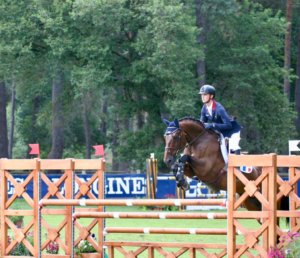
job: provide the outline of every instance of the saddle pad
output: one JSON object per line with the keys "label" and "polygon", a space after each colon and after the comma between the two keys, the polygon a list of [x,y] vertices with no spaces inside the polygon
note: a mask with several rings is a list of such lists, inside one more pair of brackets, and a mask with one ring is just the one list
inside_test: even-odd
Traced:
{"label": "saddle pad", "polygon": [[253,167],[251,166],[240,166],[240,171],[244,173],[251,173],[253,171]]}

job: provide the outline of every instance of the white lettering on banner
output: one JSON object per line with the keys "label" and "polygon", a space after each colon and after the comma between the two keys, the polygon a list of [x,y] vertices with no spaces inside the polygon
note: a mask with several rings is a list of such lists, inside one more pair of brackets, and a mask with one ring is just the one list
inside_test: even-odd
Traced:
{"label": "white lettering on banner", "polygon": [[[200,182],[196,184],[190,184],[190,188],[187,192],[186,190],[186,198],[192,198],[203,197],[204,195],[209,194],[209,189],[206,185],[201,182]],[[226,196],[226,191],[221,190],[218,194]]]}
{"label": "white lettering on banner", "polygon": [[[133,187],[132,194],[142,194],[146,192],[145,183],[145,179],[141,177],[135,177],[137,178],[132,178],[133,183]],[[142,184],[143,182],[143,186]]]}
{"label": "white lettering on banner", "polygon": [[296,151],[300,151],[300,140],[290,140],[289,143],[289,155],[291,155],[291,152]]}
{"label": "white lettering on banner", "polygon": [[[141,177],[132,177],[116,178],[108,177],[107,179],[107,183],[106,187],[108,196],[109,195],[114,194],[142,194],[146,192],[145,179]],[[132,183],[132,193],[130,190],[130,183]]]}
{"label": "white lettering on banner", "polygon": [[203,194],[204,194],[208,193],[208,189],[205,185],[200,182],[200,183],[195,184],[191,184],[190,187],[191,188],[187,191],[186,192],[186,198],[195,198]]}
{"label": "white lettering on banner", "polygon": [[97,179],[93,182],[92,186],[93,190],[96,195],[98,195],[98,191],[99,193],[98,188],[98,179]]}
{"label": "white lettering on banner", "polygon": [[[105,190],[106,194],[111,195],[141,195],[146,194],[146,179],[143,177],[133,177],[127,176],[129,177],[107,177],[106,180]],[[7,184],[7,190],[9,197],[15,193],[15,187],[8,179]],[[99,191],[98,186],[98,178],[91,185],[92,190],[95,195],[98,195]],[[13,178],[18,184],[22,184],[27,178],[23,176]],[[58,186],[60,194],[65,195],[65,186],[63,182],[62,184]],[[60,180],[60,177],[54,176],[50,176],[49,179],[54,183]],[[29,183],[26,188],[30,191],[33,192],[33,183]],[[74,191],[76,194],[79,190],[79,186],[75,181],[74,187]],[[91,177],[82,177],[81,180],[83,183],[89,181]],[[42,188],[48,188],[44,181],[42,184]],[[42,190],[46,192],[46,189]]]}

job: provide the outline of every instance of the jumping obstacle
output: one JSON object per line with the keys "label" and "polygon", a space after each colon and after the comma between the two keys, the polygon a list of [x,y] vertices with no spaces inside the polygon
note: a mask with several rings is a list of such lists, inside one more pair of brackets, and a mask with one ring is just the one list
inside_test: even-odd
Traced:
{"label": "jumping obstacle", "polygon": [[[154,256],[158,252],[161,256],[178,257],[184,253],[189,252],[191,257],[196,257],[196,253],[206,257],[239,257],[244,255],[250,257],[259,256],[266,257],[270,247],[276,246],[281,247],[283,243],[277,243],[277,238],[282,239],[288,234],[276,224],[278,218],[290,217],[290,234],[298,233],[300,228],[299,213],[300,200],[297,191],[297,183],[300,178],[300,158],[296,156],[279,156],[272,155],[229,155],[228,173],[227,230],[227,244],[191,243],[176,243],[125,241],[116,242],[112,241],[106,241],[102,238],[105,225],[105,216],[123,216],[115,214],[106,213],[103,206],[88,207],[88,200],[82,201],[83,197],[102,202],[104,190],[103,174],[105,167],[103,160],[12,160],[0,159],[0,180],[1,184],[0,193],[1,198],[0,207],[0,257],[12,257],[9,253],[18,244],[22,243],[32,253],[33,257],[43,257],[48,258],[53,256],[45,253],[45,249],[51,241],[57,241],[63,254],[58,257],[69,258],[74,256],[73,248],[77,246],[81,240],[87,239],[89,242],[89,236],[93,228],[98,228],[97,241],[91,242],[99,253],[103,253],[103,247],[107,246],[112,258],[117,250],[121,250],[124,256],[135,257],[147,250],[149,258]],[[76,200],[81,212],[106,214],[103,218],[91,218],[91,223],[84,225],[80,224],[79,216],[73,222],[72,217],[80,211],[73,206],[61,206],[56,209],[46,207],[47,202],[53,199],[57,197],[57,201]],[[242,165],[262,167],[262,175],[254,181],[248,181],[237,168]],[[255,212],[245,211],[240,208],[244,200],[250,196],[255,196],[262,204],[264,210]],[[242,225],[240,219],[261,219],[262,224],[256,229],[249,230]],[[276,203],[283,196],[290,196],[290,211],[281,211],[276,209]],[[17,228],[10,219],[10,216],[21,214],[28,219],[24,228]],[[17,198],[23,198],[28,205],[29,210],[18,210],[11,207]],[[76,171],[90,170],[94,172],[90,179],[86,183],[76,176]],[[238,198],[235,194],[235,180],[241,180],[245,186],[245,193]],[[289,171],[289,178],[285,182],[277,174],[277,167],[287,167]],[[56,182],[52,182],[47,176],[47,171],[61,170],[61,176]],[[22,173],[26,173],[27,177],[25,181],[21,183],[14,180],[12,174],[13,170]],[[51,225],[48,220],[50,216],[63,217],[59,225]],[[12,197],[8,198],[7,183],[13,184],[16,190]],[[26,186],[31,183],[34,187],[34,198],[29,197],[26,191]],[[41,182],[47,185],[48,193],[43,196],[39,196]],[[97,184],[98,196],[94,196],[91,192],[92,184]],[[28,241],[28,232],[32,232],[33,244]],[[190,233],[199,232],[198,229],[184,229]],[[13,240],[8,244],[8,235],[11,231]],[[236,244],[237,234],[241,237],[240,244]],[[124,251],[125,246],[137,249],[128,251]],[[206,251],[210,249],[219,251]],[[207,217],[214,216],[206,214]],[[147,234],[147,229],[143,234]]]}
{"label": "jumping obstacle", "polygon": [[46,200],[42,200],[38,203],[41,207],[46,206],[101,206],[175,206],[198,205],[226,205],[226,199],[154,199],[156,200],[148,199],[130,199],[126,200],[118,199],[113,199],[87,200],[83,199],[79,200],[69,199],[61,199],[57,200],[51,199]]}
{"label": "jumping obstacle", "polygon": [[169,213],[163,212],[153,212],[149,213],[141,212],[90,212],[76,212],[72,215],[74,219],[81,218],[113,218],[118,219],[116,218],[142,219],[146,219],[144,218],[151,219],[227,219],[227,214],[223,213],[212,213],[214,212],[206,213],[196,213],[174,212],[167,212]]}
{"label": "jumping obstacle", "polygon": [[[147,195],[146,195],[148,199],[156,199],[157,184],[158,172],[157,159],[155,159],[154,154],[153,152],[148,159],[146,161],[146,179],[147,191]],[[180,188],[176,187],[176,197],[182,199],[186,198],[185,197],[185,191]],[[175,177],[173,176],[171,177],[168,178],[170,179],[176,181]]]}

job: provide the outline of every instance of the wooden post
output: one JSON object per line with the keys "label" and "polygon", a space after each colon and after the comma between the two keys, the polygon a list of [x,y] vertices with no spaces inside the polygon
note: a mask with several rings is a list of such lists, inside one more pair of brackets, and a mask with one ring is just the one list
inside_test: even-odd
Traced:
{"label": "wooden post", "polygon": [[236,178],[234,174],[234,168],[231,164],[230,154],[229,157],[228,169],[227,178],[227,228],[228,235],[227,240],[227,253],[228,257],[234,257],[234,256],[236,249],[236,232],[235,234],[236,229],[234,223],[234,219],[233,215],[234,211],[234,207],[236,191]]}
{"label": "wooden post", "polygon": [[[71,220],[74,208],[70,206],[71,207],[65,207],[65,212],[66,210],[65,217],[66,222],[65,231],[65,240],[67,248],[66,255],[70,255],[72,254],[73,246],[72,240],[73,230],[73,225],[72,220]],[[69,167],[70,168],[65,170],[66,175],[67,175],[65,182],[65,198],[73,198],[74,189],[73,184],[73,179],[74,167],[75,167],[73,159],[68,159],[70,162]]]}
{"label": "wooden post", "polygon": [[41,190],[39,186],[40,186],[39,178],[40,168],[40,159],[35,159],[36,163],[36,167],[34,171],[33,172],[33,199],[34,203],[33,212],[33,218],[36,223],[34,223],[34,233],[33,231],[34,237],[34,244],[33,242],[34,248],[34,257],[39,257],[39,234],[40,226],[38,222],[39,222],[39,208],[40,192]]}
{"label": "wooden post", "polygon": [[[268,175],[267,177],[263,179],[262,184],[262,189],[261,191],[263,196],[265,196],[269,203],[270,200],[269,191],[270,177],[268,173],[269,173],[269,170],[266,168],[262,168],[262,173],[267,173]],[[268,232],[267,230],[262,233],[262,245],[265,250],[268,250],[269,243],[268,239],[269,235],[269,230]],[[262,211],[269,211],[267,212],[271,211],[269,210],[271,206],[269,207],[264,207],[262,204]],[[270,219],[268,218],[261,218],[261,221],[259,222],[263,223],[268,220]]]}
{"label": "wooden post", "polygon": [[277,158],[276,154],[271,154],[272,164],[272,166],[268,168],[268,174],[269,180],[268,191],[269,210],[270,215],[269,217],[268,238],[268,250],[265,251],[268,251],[271,247],[275,247],[277,242],[277,200],[276,196],[277,192],[277,179],[276,181],[277,175]]}
{"label": "wooden post", "polygon": [[0,228],[0,255],[2,258],[5,254],[6,256],[5,251],[7,243],[7,227],[5,221],[5,212],[4,214],[5,208],[6,199],[7,189],[7,181],[5,175],[5,169],[1,167],[1,165],[4,160],[5,159],[1,159],[0,162],[0,181],[1,185],[0,190],[0,223],[1,221]]}
{"label": "wooden post", "polygon": [[[292,199],[294,198],[289,198],[289,209],[290,211],[294,211],[297,210],[297,204],[295,200]],[[296,171],[295,167],[290,167],[289,170],[289,180],[290,182],[294,179],[296,175]],[[291,217],[290,220],[290,229],[292,229],[297,226],[297,221],[295,217]],[[295,196],[298,196],[298,193],[297,184],[296,184],[292,191],[294,192]]]}
{"label": "wooden post", "polygon": [[[105,162],[102,158],[100,161],[100,167],[99,167],[97,172],[98,174],[98,199],[105,199],[105,175],[104,177],[105,169]],[[98,243],[100,247],[101,251],[102,258],[104,258],[104,251],[103,247],[105,240],[103,232],[104,232],[105,224],[105,219],[103,218],[98,218]],[[100,212],[104,212],[105,210],[103,206],[98,206],[98,211]],[[115,250],[111,250],[113,254],[114,251]]]}

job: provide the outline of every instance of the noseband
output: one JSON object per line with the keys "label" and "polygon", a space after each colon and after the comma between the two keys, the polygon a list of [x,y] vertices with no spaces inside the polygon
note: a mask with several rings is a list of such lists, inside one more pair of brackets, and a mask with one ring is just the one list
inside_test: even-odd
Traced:
{"label": "noseband", "polygon": [[177,132],[178,131],[180,131],[179,138],[179,146],[181,146],[182,133],[186,142],[185,146],[182,149],[173,147],[165,147],[165,150],[175,150],[176,152],[175,156],[177,156],[179,152],[182,152],[185,148],[190,147],[204,134],[206,130],[204,129],[198,136],[193,139],[189,141],[188,140],[186,136],[191,139],[190,135],[187,132],[180,128],[178,128],[172,132],[164,134],[167,135],[171,135]]}

